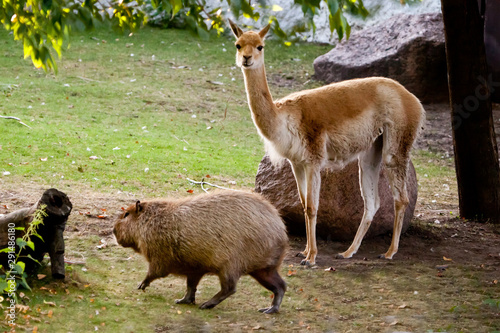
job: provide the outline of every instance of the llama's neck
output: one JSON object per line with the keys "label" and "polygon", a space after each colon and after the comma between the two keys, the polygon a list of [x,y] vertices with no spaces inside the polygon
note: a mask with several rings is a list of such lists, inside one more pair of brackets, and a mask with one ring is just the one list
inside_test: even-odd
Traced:
{"label": "llama's neck", "polygon": [[277,111],[273,101],[272,96],[267,83],[266,74],[264,66],[262,66],[256,69],[243,69],[245,84],[249,106],[252,114],[252,118],[261,135],[263,135],[267,140],[274,141],[276,138],[276,132],[278,128],[278,124],[279,120],[277,115]]}

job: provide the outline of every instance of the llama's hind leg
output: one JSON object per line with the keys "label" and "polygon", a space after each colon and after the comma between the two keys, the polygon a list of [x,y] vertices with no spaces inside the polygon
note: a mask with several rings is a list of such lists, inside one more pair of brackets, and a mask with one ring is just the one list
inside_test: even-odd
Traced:
{"label": "llama's hind leg", "polygon": [[364,237],[370,226],[374,216],[380,207],[380,202],[378,190],[378,185],[382,155],[382,140],[380,136],[375,142],[371,149],[359,158],[359,180],[361,192],[364,203],[364,213],[354,239],[349,248],[344,252],[336,255],[337,259],[349,258],[357,252]]}
{"label": "llama's hind leg", "polygon": [[408,161],[404,161],[396,166],[386,167],[386,173],[389,179],[394,199],[394,226],[391,244],[387,252],[378,256],[381,258],[392,259],[395,253],[397,253],[399,245],[399,241],[403,224],[404,215],[409,202],[406,185],[406,178]]}

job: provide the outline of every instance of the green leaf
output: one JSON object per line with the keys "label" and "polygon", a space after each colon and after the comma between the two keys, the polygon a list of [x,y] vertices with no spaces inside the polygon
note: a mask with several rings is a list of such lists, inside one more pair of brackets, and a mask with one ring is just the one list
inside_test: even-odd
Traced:
{"label": "green leaf", "polygon": [[25,263],[21,261],[18,261],[15,266],[15,270],[20,274],[24,273],[25,267]]}
{"label": "green leaf", "polygon": [[22,249],[26,246],[27,242],[21,238],[17,238],[16,241],[17,246]]}
{"label": "green leaf", "polygon": [[35,249],[34,242],[33,242],[29,240],[26,242],[26,245],[32,249],[34,251]]}
{"label": "green leaf", "polygon": [[332,16],[336,14],[339,9],[339,5],[338,0],[326,0],[330,13]]}
{"label": "green leaf", "polygon": [[7,291],[8,286],[9,286],[6,280],[5,279],[1,279],[3,280],[0,280],[0,291]]}
{"label": "green leaf", "polygon": [[170,4],[171,4],[173,9],[172,10],[172,17],[180,11],[183,7],[182,0],[170,0]]}
{"label": "green leaf", "polygon": [[30,255],[29,253],[26,257],[29,258],[38,264],[41,265],[41,263]]}

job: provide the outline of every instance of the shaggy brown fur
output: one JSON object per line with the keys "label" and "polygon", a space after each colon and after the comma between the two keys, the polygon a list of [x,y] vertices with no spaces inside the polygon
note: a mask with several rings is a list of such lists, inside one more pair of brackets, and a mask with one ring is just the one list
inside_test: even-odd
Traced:
{"label": "shaggy brown fur", "polygon": [[221,291],[208,301],[202,304],[200,308],[212,308],[235,292],[238,279],[245,274],[249,274],[265,287],[275,293],[271,307],[260,310],[266,313],[278,312],[287,285],[277,273],[288,245],[288,239],[285,226],[276,209],[260,195],[233,191],[219,191],[213,193],[180,199],[169,199],[139,202],[128,207],[116,223],[113,231],[119,244],[125,247],[130,247],[144,256],[149,263],[149,269],[146,277],[138,288],[144,290],[154,280],[171,274],[187,276],[187,293],[178,303],[194,303],[196,288],[202,277],[207,273],[216,274],[220,278]]}

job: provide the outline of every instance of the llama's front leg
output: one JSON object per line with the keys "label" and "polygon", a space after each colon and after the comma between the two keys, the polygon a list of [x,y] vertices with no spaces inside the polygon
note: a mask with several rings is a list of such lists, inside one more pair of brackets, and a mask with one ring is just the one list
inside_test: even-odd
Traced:
{"label": "llama's front leg", "polygon": [[316,223],[321,183],[320,168],[306,168],[307,190],[305,200],[306,203],[305,208],[306,217],[307,235],[308,252],[305,259],[301,261],[301,265],[306,265],[310,266],[315,264],[315,259],[317,254],[316,233]]}
{"label": "llama's front leg", "polygon": [[309,226],[306,209],[306,202],[307,186],[307,182],[305,170],[302,165],[294,165],[291,161],[290,163],[296,182],[300,201],[303,208],[305,219],[306,232],[307,240],[305,250],[302,252],[297,253],[296,257],[301,257],[306,258],[309,253],[309,240],[307,235],[311,234],[310,233]]}

